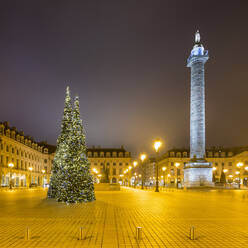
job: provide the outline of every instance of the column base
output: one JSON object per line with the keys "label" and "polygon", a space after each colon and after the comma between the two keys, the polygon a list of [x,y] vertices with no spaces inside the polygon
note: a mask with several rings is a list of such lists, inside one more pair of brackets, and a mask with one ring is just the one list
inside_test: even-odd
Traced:
{"label": "column base", "polygon": [[186,164],[184,171],[184,187],[188,188],[205,187],[214,187],[214,183],[212,181],[212,167],[211,163],[204,161],[197,161],[195,162],[190,162]]}

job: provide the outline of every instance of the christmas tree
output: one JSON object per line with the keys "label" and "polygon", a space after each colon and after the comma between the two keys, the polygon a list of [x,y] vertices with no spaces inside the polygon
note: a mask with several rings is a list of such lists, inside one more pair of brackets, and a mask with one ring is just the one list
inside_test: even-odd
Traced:
{"label": "christmas tree", "polygon": [[52,198],[56,198],[56,196],[58,192],[59,180],[61,176],[61,172],[63,171],[63,166],[65,163],[66,156],[68,148],[68,138],[70,135],[72,127],[72,107],[70,93],[69,87],[67,87],[66,90],[65,104],[63,116],[61,126],[61,133],[57,140],[57,146],[52,168],[51,174],[50,183],[48,191],[48,197]]}
{"label": "christmas tree", "polygon": [[61,134],[58,140],[58,146],[54,160],[51,181],[51,189],[49,188],[48,196],[55,198],[59,201],[67,202],[68,203],[83,202],[95,200],[93,178],[90,172],[90,166],[86,154],[86,148],[85,135],[81,119],[80,120],[79,99],[78,97],[75,98],[74,109],[71,108],[69,93],[69,88],[67,93],[63,119],[61,127],[62,127]]}

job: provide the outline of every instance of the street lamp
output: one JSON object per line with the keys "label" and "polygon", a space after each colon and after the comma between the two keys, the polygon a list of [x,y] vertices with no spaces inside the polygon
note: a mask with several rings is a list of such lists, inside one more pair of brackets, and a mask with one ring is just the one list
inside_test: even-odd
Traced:
{"label": "street lamp", "polygon": [[8,166],[10,169],[10,176],[9,185],[9,189],[12,189],[12,169],[14,166],[14,164],[13,163],[9,163]]}
{"label": "street lamp", "polygon": [[134,169],[138,164],[138,162],[137,161],[133,161],[133,163]]}
{"label": "street lamp", "polygon": [[[238,171],[237,170],[236,173],[237,174],[239,175],[239,188],[240,190],[241,183],[241,179],[240,174],[241,174],[241,169],[243,165],[243,163],[242,162],[238,162],[240,163],[236,163],[238,164],[236,165],[238,169]],[[237,171],[238,172],[239,172],[238,174]]]}
{"label": "street lamp", "polygon": [[158,163],[158,151],[162,144],[163,143],[159,140],[156,140],[154,143],[154,148],[156,152],[156,187],[155,192],[159,192],[159,182],[158,178],[159,170],[158,166],[159,168]]}
{"label": "street lamp", "polygon": [[141,189],[144,189],[144,163],[143,163],[146,158],[147,158],[147,155],[144,153],[143,152],[140,156],[141,161],[142,161],[141,165],[142,171],[142,184]]}
{"label": "street lamp", "polygon": [[163,175],[163,183],[164,181],[163,185],[165,188],[165,172],[167,168],[166,167],[162,167]]}
{"label": "street lamp", "polygon": [[132,166],[130,166],[128,167],[129,173],[128,182],[128,186],[131,187],[131,174]]}
{"label": "street lamp", "polygon": [[177,182],[176,183],[178,189],[178,177],[179,171],[178,167],[180,166],[180,163],[175,163],[176,169],[176,178]]}

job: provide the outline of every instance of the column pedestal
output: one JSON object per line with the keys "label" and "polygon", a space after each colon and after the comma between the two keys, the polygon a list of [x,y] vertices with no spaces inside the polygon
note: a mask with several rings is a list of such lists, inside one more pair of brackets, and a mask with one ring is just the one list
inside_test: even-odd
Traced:
{"label": "column pedestal", "polygon": [[184,187],[188,188],[201,187],[214,187],[214,183],[212,181],[212,167],[211,163],[207,162],[203,160],[204,161],[190,162],[185,165],[184,174]]}

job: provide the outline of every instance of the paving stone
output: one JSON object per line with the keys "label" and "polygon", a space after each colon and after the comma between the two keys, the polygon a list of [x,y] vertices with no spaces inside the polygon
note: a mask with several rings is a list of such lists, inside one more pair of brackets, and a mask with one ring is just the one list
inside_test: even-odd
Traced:
{"label": "paving stone", "polygon": [[[96,192],[97,201],[85,204],[65,204],[46,198],[46,190],[0,191],[0,248],[10,247],[21,248],[56,248],[99,247],[103,248],[108,247],[122,247],[131,248],[156,247],[248,247],[248,192],[240,190],[227,191],[200,191],[194,190],[190,191],[176,190],[165,191],[158,193],[133,189],[124,188],[119,192]],[[196,240],[189,240],[189,234],[191,225],[196,228]],[[136,240],[136,226],[142,227],[142,240]],[[26,227],[30,228],[31,237],[28,241],[24,239]],[[83,228],[84,240],[78,240],[80,227]]]}

